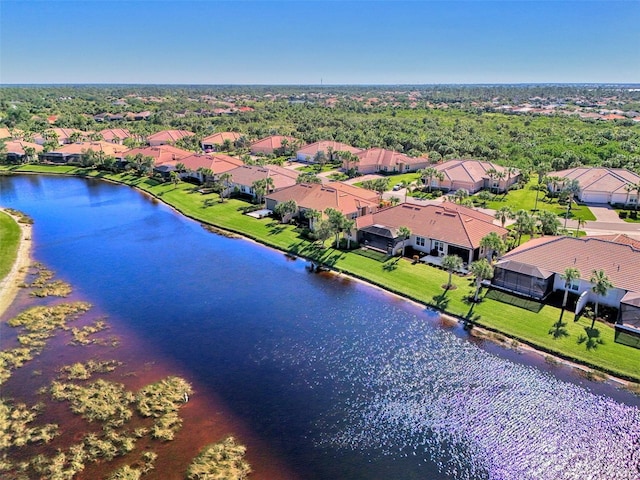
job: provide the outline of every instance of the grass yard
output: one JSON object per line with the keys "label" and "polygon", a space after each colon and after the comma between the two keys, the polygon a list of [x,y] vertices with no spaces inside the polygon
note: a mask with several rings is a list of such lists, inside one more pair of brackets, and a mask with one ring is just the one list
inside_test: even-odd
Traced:
{"label": "grass yard", "polygon": [[[565,314],[563,322],[558,324],[560,309],[544,304],[537,313],[535,307],[522,308],[514,302],[505,303],[505,298],[491,294],[476,305],[467,299],[474,292],[473,278],[454,276],[452,282],[457,288],[447,291],[441,289],[448,279],[448,272],[423,264],[414,264],[408,259],[393,258],[385,260],[383,255],[365,255],[358,251],[347,252],[319,246],[303,238],[294,226],[281,224],[274,219],[266,218],[258,220],[243,214],[244,209],[252,205],[242,200],[231,199],[221,203],[218,194],[197,194],[192,184],[180,183],[177,187],[169,183],[159,184],[150,178],[138,178],[131,175],[114,175],[88,171],[86,176],[106,178],[134,186],[155,196],[190,217],[245,236],[286,252],[306,257],[391,291],[529,344],[539,349],[624,377],[640,381],[640,349],[614,343],[614,327],[598,322],[594,330],[590,330],[590,320],[580,319],[575,322],[571,313]],[[70,168],[67,173],[80,173]],[[39,165],[36,171],[45,171]],[[60,167],[53,167],[61,174]]]}
{"label": "grass yard", "polygon": [[4,279],[11,269],[16,259],[18,249],[21,235],[20,228],[14,219],[3,212],[0,212],[0,280]]}
{"label": "grass yard", "polygon": [[[537,180],[535,179],[528,183],[526,187],[518,190],[511,190],[505,195],[500,194],[495,196],[493,200],[487,202],[487,208],[498,210],[504,206],[509,206],[515,211],[522,209],[528,211],[534,210],[535,205],[536,191],[531,188],[537,185]],[[538,210],[546,210],[551,211],[563,219],[567,213],[566,205],[559,204],[556,199],[545,199],[544,193],[540,191],[537,206]],[[596,218],[587,206],[574,204],[569,214],[568,218],[574,220],[581,219],[585,221],[594,221]]]}

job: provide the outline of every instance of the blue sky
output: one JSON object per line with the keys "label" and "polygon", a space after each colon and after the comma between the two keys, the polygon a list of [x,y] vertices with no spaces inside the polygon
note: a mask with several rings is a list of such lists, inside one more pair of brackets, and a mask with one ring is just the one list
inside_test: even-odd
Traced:
{"label": "blue sky", "polygon": [[319,84],[335,84],[601,82],[640,83],[640,1],[466,1],[231,1],[66,1],[0,0],[0,83],[172,83],[225,84]]}

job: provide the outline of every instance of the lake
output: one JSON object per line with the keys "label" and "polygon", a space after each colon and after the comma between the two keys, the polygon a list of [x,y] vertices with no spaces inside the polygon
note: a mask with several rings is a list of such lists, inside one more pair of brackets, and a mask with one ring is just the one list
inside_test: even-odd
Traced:
{"label": "lake", "polygon": [[[209,435],[203,429],[231,430],[248,448],[248,458],[255,471],[252,478],[348,479],[637,479],[640,475],[640,399],[613,387],[586,381],[566,367],[548,366],[540,356],[520,353],[469,337],[458,325],[445,323],[438,314],[343,276],[308,273],[305,262],[245,240],[225,238],[205,231],[200,225],[132,189],[95,180],[27,175],[0,178],[0,205],[18,209],[35,218],[33,256],[74,286],[74,297],[90,301],[123,339],[122,357],[138,366],[152,363],[186,377],[195,386],[194,404],[184,408],[200,409],[195,422],[185,422],[181,451],[193,456]],[[9,383],[3,395],[21,395],[20,382]],[[159,478],[182,478],[179,471],[169,476],[166,469]],[[66,354],[50,351],[49,360]],[[204,419],[206,411],[218,417]]]}

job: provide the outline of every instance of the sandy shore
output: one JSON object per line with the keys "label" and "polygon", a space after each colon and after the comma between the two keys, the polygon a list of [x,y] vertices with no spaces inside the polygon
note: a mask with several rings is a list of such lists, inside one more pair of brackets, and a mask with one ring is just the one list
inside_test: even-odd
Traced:
{"label": "sandy shore", "polygon": [[[0,316],[2,316],[11,304],[17,295],[20,289],[19,285],[24,279],[28,268],[31,262],[30,256],[32,245],[32,226],[29,224],[18,223],[21,230],[21,237],[16,259],[11,270],[4,279],[0,281]],[[8,214],[13,218],[18,222],[18,217]]]}

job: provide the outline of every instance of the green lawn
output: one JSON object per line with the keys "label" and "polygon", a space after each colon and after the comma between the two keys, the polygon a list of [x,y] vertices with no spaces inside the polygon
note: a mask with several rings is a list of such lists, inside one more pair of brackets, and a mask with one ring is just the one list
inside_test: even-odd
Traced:
{"label": "green lawn", "polygon": [[[182,183],[175,187],[171,184],[157,184],[154,180],[126,175],[107,175],[88,170],[88,176],[105,178],[128,184],[150,193],[190,217],[243,235],[284,251],[309,258],[394,292],[532,345],[542,350],[624,377],[640,380],[640,350],[614,343],[614,330],[611,326],[598,323],[593,332],[587,330],[591,323],[583,318],[574,323],[572,314],[566,313],[563,325],[553,327],[560,315],[560,309],[545,305],[537,312],[488,298],[477,304],[469,303],[467,297],[474,292],[471,277],[453,277],[454,289],[445,292],[442,288],[449,276],[445,271],[422,264],[413,264],[410,260],[393,258],[384,262],[380,256],[370,257],[328,248],[320,248],[301,237],[299,230],[289,225],[282,225],[270,218],[258,220],[242,214],[243,209],[251,205],[246,202],[233,199],[220,203],[218,194],[201,194],[194,191],[193,185]],[[35,171],[42,172],[47,168],[39,166]],[[60,167],[54,167],[57,173],[62,173]],[[71,169],[69,173],[80,173]]]}
{"label": "green lawn", "polygon": [[640,215],[638,215],[636,211],[636,217],[635,219],[630,217],[630,213],[631,214],[635,212],[631,210],[617,209],[615,209],[619,216],[621,212],[625,212],[623,213],[626,214],[625,218],[621,218],[626,222],[631,223],[640,223]]}
{"label": "green lawn", "polygon": [[[487,202],[487,208],[498,210],[504,206],[508,206],[516,211],[521,209],[529,211],[533,210],[536,205],[536,192],[533,188],[537,183],[537,179],[533,179],[525,188],[510,191],[505,195],[496,195],[493,200]],[[545,199],[543,192],[540,192],[537,204],[537,210],[548,210],[553,212],[564,219],[567,212],[566,205],[562,205],[558,203],[557,199]],[[569,219],[581,219],[587,221],[594,221],[596,218],[587,206],[573,204],[571,211],[569,214]]]}
{"label": "green lawn", "polygon": [[0,280],[4,279],[11,269],[16,259],[20,238],[20,228],[13,218],[3,212],[0,212]]}

